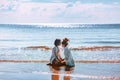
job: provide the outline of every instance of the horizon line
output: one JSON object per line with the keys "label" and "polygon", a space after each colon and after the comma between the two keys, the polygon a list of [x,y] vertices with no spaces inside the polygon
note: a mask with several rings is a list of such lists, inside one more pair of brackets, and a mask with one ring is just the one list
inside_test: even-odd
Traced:
{"label": "horizon line", "polygon": [[61,25],[70,24],[120,24],[120,23],[0,23],[0,25],[3,24],[18,25],[60,25],[63,24]]}

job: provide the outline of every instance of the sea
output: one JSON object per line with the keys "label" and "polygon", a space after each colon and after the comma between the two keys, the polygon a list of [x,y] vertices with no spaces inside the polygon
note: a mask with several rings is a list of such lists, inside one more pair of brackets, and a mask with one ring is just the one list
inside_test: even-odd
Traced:
{"label": "sea", "polygon": [[[75,69],[74,74],[77,74],[77,76],[73,75],[69,75],[73,77],[71,80],[103,80],[101,79],[110,80],[115,80],[120,79],[120,24],[76,24],[72,23],[66,24],[47,24],[43,23],[45,24],[34,25],[30,24],[0,24],[0,76],[0,80],[27,80],[26,74],[28,76],[28,73],[30,73],[29,75],[33,75],[34,76],[28,79],[31,80],[35,80],[33,79],[39,80],[37,79],[45,78],[45,80],[53,80],[51,79],[47,79],[43,76],[39,77],[39,74],[45,74],[49,73],[48,69],[43,69],[46,65],[42,66],[42,67],[39,65],[44,64],[42,61],[45,62],[49,61],[51,54],[51,49],[47,50],[46,50],[39,48],[33,49],[27,47],[36,46],[45,46],[50,48],[54,47],[54,40],[57,39],[61,39],[61,41],[65,38],[69,38],[69,45],[68,45],[71,50],[72,55],[75,61],[76,61],[76,65],[78,65]],[[13,76],[17,74],[15,73],[23,73],[26,75],[20,74],[19,76],[24,76],[23,78],[18,77],[18,76]],[[63,49],[60,45],[61,53],[61,55],[64,59]],[[9,78],[5,77],[2,76],[6,74]],[[74,50],[74,48],[80,48],[79,50]],[[19,62],[23,60],[23,63]],[[38,63],[33,63],[36,61]],[[40,66],[42,69],[39,69]],[[86,48],[84,49],[80,49],[82,48]],[[24,61],[26,62],[28,63],[24,63]],[[102,78],[100,77],[103,76]]]}

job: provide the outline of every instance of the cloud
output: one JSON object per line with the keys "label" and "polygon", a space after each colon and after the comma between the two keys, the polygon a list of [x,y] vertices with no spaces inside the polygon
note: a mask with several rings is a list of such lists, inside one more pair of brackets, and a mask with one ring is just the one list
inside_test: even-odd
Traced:
{"label": "cloud", "polygon": [[54,22],[69,22],[86,23],[116,23],[120,22],[120,7],[118,3],[111,4],[97,3],[84,3],[84,4],[79,1],[74,2],[62,3],[61,2],[55,3],[47,3],[27,2],[30,0],[21,0],[23,1],[17,0],[3,0],[1,1],[0,2],[0,18],[1,16],[0,22],[3,23],[38,23],[49,22],[47,23]]}
{"label": "cloud", "polygon": [[14,0],[8,1],[10,0],[4,0],[0,1],[0,11],[12,11],[16,10],[18,6],[18,2]]}
{"label": "cloud", "polygon": [[120,19],[120,10],[119,12],[120,6],[118,5],[110,4],[96,3],[98,4],[93,3],[89,3],[83,4],[82,3],[78,1],[79,2],[76,2],[70,5],[73,5],[69,7],[67,7],[65,11],[61,17],[68,18],[68,20],[73,20],[73,22],[77,22],[88,23],[120,23],[119,21]]}

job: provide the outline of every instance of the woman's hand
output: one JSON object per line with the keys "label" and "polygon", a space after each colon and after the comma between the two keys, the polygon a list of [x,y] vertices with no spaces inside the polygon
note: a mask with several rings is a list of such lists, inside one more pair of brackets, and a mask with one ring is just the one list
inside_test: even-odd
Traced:
{"label": "woman's hand", "polygon": [[61,63],[64,63],[65,61],[66,60],[62,60]]}

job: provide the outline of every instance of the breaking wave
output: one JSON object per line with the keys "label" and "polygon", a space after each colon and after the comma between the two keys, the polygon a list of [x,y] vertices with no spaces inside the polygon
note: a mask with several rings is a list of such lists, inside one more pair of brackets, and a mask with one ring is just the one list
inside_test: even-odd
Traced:
{"label": "breaking wave", "polygon": [[115,28],[120,29],[119,25],[120,25],[120,24],[82,24],[76,23],[77,24],[73,23],[75,24],[69,23],[63,23],[53,24],[49,24],[45,23],[47,24],[1,24],[1,26],[6,27],[20,28],[52,28],[50,27],[55,28],[88,28],[86,29],[90,28],[94,28],[97,29],[102,28],[107,29],[111,29]]}
{"label": "breaking wave", "polygon": [[[120,63],[120,60],[75,60],[75,63]],[[38,63],[48,63],[50,61],[46,60],[0,60],[0,62],[8,62],[21,63],[31,63],[29,62]]]}
{"label": "breaking wave", "polygon": [[[92,47],[74,47],[69,49],[74,50],[85,50],[89,51],[102,50],[100,51],[105,50],[109,50],[116,49],[120,49],[120,46],[94,46]],[[30,46],[23,49],[40,49],[47,50],[51,50],[53,48],[46,46]]]}

